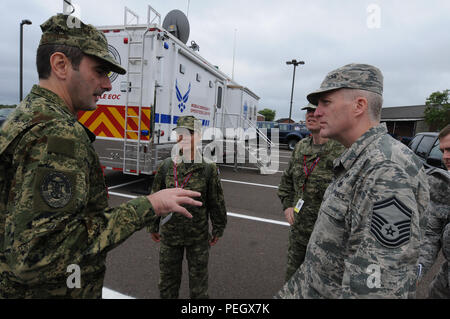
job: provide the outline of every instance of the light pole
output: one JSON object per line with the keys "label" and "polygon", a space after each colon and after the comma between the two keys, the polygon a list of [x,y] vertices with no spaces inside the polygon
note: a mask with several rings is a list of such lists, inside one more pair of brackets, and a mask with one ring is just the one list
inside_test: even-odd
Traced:
{"label": "light pole", "polygon": [[293,99],[294,87],[295,79],[296,67],[299,65],[303,65],[306,63],[303,61],[298,61],[294,59],[291,61],[287,61],[286,64],[289,65],[293,65],[294,67],[293,78],[292,85],[291,98],[290,105],[289,122],[291,122],[292,109]]}
{"label": "light pole", "polygon": [[33,23],[29,20],[27,19],[23,20],[22,20],[20,24],[20,103],[23,99],[23,25],[25,24],[30,25]]}

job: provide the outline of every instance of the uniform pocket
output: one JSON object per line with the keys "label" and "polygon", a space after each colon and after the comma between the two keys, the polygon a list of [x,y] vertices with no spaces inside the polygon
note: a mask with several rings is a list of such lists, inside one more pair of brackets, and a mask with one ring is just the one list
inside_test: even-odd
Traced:
{"label": "uniform pocket", "polygon": [[328,189],[325,193],[323,202],[320,210],[322,211],[337,221],[341,222],[344,221],[346,215],[348,210],[349,205],[349,201],[346,197],[346,195],[338,191],[332,189]]}

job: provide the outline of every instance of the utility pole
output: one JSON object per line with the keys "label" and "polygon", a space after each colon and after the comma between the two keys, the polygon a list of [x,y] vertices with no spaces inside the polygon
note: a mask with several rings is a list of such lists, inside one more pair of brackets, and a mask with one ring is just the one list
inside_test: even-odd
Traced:
{"label": "utility pole", "polygon": [[299,65],[303,65],[306,63],[303,61],[298,61],[294,59],[291,61],[287,61],[286,64],[289,65],[293,65],[294,67],[293,75],[292,88],[291,94],[290,109],[289,118],[289,122],[291,121],[292,111],[293,99],[294,87],[295,81],[296,67]]}
{"label": "utility pole", "polygon": [[33,23],[29,20],[25,19],[26,20],[22,20],[20,24],[20,74],[19,79],[20,77],[20,84],[19,95],[20,103],[23,99],[23,25],[30,25]]}

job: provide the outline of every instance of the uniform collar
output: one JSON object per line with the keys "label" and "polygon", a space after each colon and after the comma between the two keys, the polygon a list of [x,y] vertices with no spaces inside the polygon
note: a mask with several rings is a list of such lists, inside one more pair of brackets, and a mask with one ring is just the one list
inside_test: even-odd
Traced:
{"label": "uniform collar", "polygon": [[49,90],[38,85],[34,85],[32,88],[31,93],[42,97],[47,100],[51,102],[51,104],[61,106],[63,106],[56,111],[61,111],[66,114],[71,116],[72,118],[76,118],[75,117],[70,111],[67,105],[64,100],[55,93],[50,90]]}
{"label": "uniform collar", "polygon": [[[76,116],[71,113],[67,105],[63,99],[55,93],[49,90],[38,85],[34,85],[32,88],[31,93],[39,96],[49,101],[51,105],[55,105],[62,106],[57,108],[53,108],[53,111],[59,114],[62,114],[70,116],[73,119],[77,120]],[[90,131],[87,127],[80,123],[85,130],[91,142],[94,142],[96,138],[96,135]]]}
{"label": "uniform collar", "polygon": [[305,150],[303,154],[309,156],[313,155],[322,154],[327,154],[334,146],[335,148],[335,143],[334,141],[330,139],[325,143],[320,146],[322,146],[319,152],[318,153],[314,151],[313,146],[313,140],[312,136],[308,137],[309,140],[307,142],[309,147]]}
{"label": "uniform collar", "polygon": [[180,162],[182,163],[177,164],[177,168],[181,171],[183,171],[183,174],[187,174],[203,167],[204,163],[205,163],[203,158],[201,157],[201,153],[197,151],[199,158],[202,158],[202,162],[200,163],[190,162],[186,163],[182,161]]}
{"label": "uniform collar", "polygon": [[359,138],[356,142],[352,144],[350,148],[345,151],[341,156],[334,161],[334,168],[336,169],[341,165],[346,169],[344,170],[349,170],[362,153],[369,145],[382,136],[388,133],[387,127],[385,123],[383,123],[371,128]]}

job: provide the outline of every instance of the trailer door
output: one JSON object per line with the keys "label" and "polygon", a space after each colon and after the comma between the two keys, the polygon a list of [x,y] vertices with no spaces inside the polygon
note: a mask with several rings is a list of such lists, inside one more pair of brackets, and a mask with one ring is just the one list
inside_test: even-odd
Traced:
{"label": "trailer door", "polygon": [[216,82],[215,97],[215,128],[219,128],[223,131],[224,123],[224,98],[225,94],[224,85],[222,82]]}

